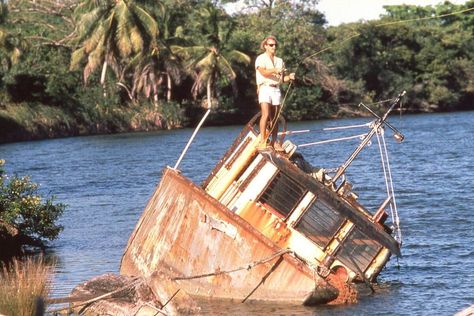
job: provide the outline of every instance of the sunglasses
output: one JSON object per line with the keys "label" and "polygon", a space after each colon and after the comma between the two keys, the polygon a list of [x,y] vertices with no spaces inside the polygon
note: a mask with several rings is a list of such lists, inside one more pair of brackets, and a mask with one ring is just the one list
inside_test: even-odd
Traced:
{"label": "sunglasses", "polygon": [[267,44],[267,46],[274,47],[278,46],[277,45],[276,43],[271,43],[273,44]]}

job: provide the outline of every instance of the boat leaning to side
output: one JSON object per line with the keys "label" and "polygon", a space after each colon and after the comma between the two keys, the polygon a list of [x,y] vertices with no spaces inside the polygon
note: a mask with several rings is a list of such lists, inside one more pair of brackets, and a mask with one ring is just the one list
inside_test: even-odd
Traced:
{"label": "boat leaning to side", "polygon": [[[401,232],[386,148],[381,145],[381,155],[384,168],[387,196],[372,213],[359,203],[358,198],[346,176],[346,169],[375,135],[385,145],[384,127],[392,129],[397,140],[402,141],[404,136],[387,121],[388,115],[401,102],[402,94],[395,98],[383,117],[373,113],[374,120],[365,125],[370,130],[361,137],[360,143],[350,156],[339,168],[332,170],[311,166],[297,150],[298,146],[288,140],[282,144],[284,151],[276,151],[272,147],[260,148],[256,116],[244,128],[201,186],[182,175],[177,167],[165,167],[161,180],[130,237],[121,261],[120,274],[144,277],[152,281],[150,287],[159,286],[157,280],[165,275],[191,297],[236,300],[243,302],[253,300],[311,305],[351,303],[356,301],[358,293],[356,284],[365,284],[370,288],[392,255],[401,256]],[[284,129],[282,135],[292,134]]]}

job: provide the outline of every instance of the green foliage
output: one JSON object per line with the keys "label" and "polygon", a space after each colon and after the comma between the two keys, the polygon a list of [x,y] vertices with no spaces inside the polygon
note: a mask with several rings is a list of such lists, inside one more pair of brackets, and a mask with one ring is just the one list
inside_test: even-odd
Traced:
{"label": "green foliage", "polygon": [[17,63],[21,55],[21,49],[23,44],[19,38],[10,32],[5,26],[7,20],[8,14],[8,8],[6,3],[2,0],[0,2],[0,62],[2,65],[3,70],[9,70],[13,64]]}
{"label": "green foliage", "polygon": [[28,176],[20,177],[16,176],[7,177],[3,166],[5,161],[1,160],[0,163],[0,219],[18,229],[20,234],[31,238],[36,241],[41,242],[45,240],[52,240],[58,237],[63,228],[61,225],[55,224],[65,209],[66,205],[60,203],[54,204],[54,196],[44,199],[38,192],[39,185],[31,181]]}
{"label": "green foliage", "polygon": [[284,106],[284,115],[293,120],[322,118],[357,112],[355,105],[362,101],[367,103],[387,99],[406,89],[410,111],[445,111],[474,108],[474,16],[471,11],[447,16],[474,7],[474,0],[458,5],[447,2],[434,6],[386,6],[387,13],[376,21],[327,27],[324,16],[315,9],[317,1],[263,0],[244,0],[244,9],[230,17],[223,9],[222,4],[237,1],[185,0],[64,0],[59,2],[46,0],[0,0],[0,61],[4,67],[0,71],[0,130],[2,139],[15,139],[4,135],[38,133],[35,137],[127,131],[143,128],[177,126],[193,121],[182,116],[196,114],[187,108],[192,105],[220,104],[217,111],[246,113],[248,118],[257,111],[254,60],[261,51],[259,46],[264,37],[271,34],[276,36],[279,42],[277,56],[282,57],[288,70],[297,76]]}
{"label": "green foliage", "polygon": [[164,124],[164,129],[170,129],[178,127],[181,127],[185,125],[184,117],[184,113],[183,105],[176,102],[163,102],[160,107],[160,112],[162,116]]}
{"label": "green foliage", "polygon": [[[472,14],[466,13],[437,18],[431,18],[435,15],[441,15],[461,11],[473,3],[460,6],[447,3],[435,7],[401,6],[386,6],[387,14],[381,20],[368,23],[356,23],[329,29],[329,39],[337,48],[326,55],[324,60],[334,65],[335,74],[347,83],[362,83],[362,88],[351,94],[360,99],[370,96],[369,102],[389,98],[404,90],[408,91],[408,102],[411,109],[416,111],[449,110],[472,107],[473,96],[472,91],[472,76],[469,71],[472,67],[473,49],[474,41],[472,37]],[[411,20],[403,23],[399,20]],[[341,38],[346,39],[340,44]]]}
{"label": "green foliage", "polygon": [[216,7],[209,1],[205,1],[194,13],[194,17],[191,18],[189,22],[193,29],[198,31],[192,34],[202,34],[194,39],[186,46],[174,46],[173,51],[176,55],[182,58],[186,64],[186,69],[195,81],[192,90],[193,95],[195,99],[206,87],[207,102],[204,107],[211,107],[216,103],[212,102],[219,96],[221,87],[233,84],[236,78],[236,74],[234,70],[234,65],[248,65],[251,58],[244,53],[229,46],[229,39],[233,30],[234,24],[223,10]]}
{"label": "green foliage", "polygon": [[71,55],[71,69],[77,69],[85,62],[84,73],[84,81],[86,82],[92,72],[102,65],[102,74],[101,83],[103,84],[105,80],[104,76],[108,66],[112,68],[115,74],[119,78],[123,67],[122,59],[132,58],[144,52],[156,49],[156,38],[158,34],[158,26],[155,20],[147,9],[148,5],[146,1],[105,0],[101,1],[91,0],[85,0],[78,5],[74,11],[74,16],[76,20],[76,36],[74,40],[79,46]]}

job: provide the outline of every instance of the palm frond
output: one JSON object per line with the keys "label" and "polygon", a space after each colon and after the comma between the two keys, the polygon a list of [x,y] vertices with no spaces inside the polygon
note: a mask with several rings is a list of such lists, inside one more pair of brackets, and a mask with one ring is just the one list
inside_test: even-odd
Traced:
{"label": "palm frond", "polygon": [[246,65],[250,64],[251,60],[250,56],[249,56],[246,54],[237,50],[232,50],[223,54],[226,58],[228,61],[233,62],[241,63],[245,65]]}
{"label": "palm frond", "polygon": [[88,55],[86,67],[84,69],[84,81],[86,84],[91,73],[95,71],[102,63],[103,62],[105,53],[104,46],[100,44]]}
{"label": "palm frond", "polygon": [[216,60],[216,56],[211,50],[205,57],[201,59],[196,61],[196,62],[193,66],[199,70],[205,70],[211,68],[215,68],[216,66],[217,61]]}
{"label": "palm frond", "polygon": [[173,44],[170,48],[173,53],[182,58],[185,60],[188,60],[193,58],[196,59],[201,59],[206,53],[207,55],[208,49],[204,46],[192,46],[186,47],[174,45]]}
{"label": "palm frond", "polygon": [[82,62],[83,62],[86,56],[84,47],[81,47],[73,52],[71,56],[70,70],[77,70]]}
{"label": "palm frond", "polygon": [[144,42],[139,30],[138,27],[134,26],[136,27],[132,27],[130,31],[130,42],[134,53],[138,53],[144,50]]}
{"label": "palm frond", "polygon": [[220,56],[220,58],[218,60],[218,64],[217,68],[219,69],[219,72],[225,76],[230,80],[235,80],[236,76],[236,75],[232,67],[228,61],[227,60],[227,59],[222,56]]}
{"label": "palm frond", "polygon": [[119,53],[122,57],[126,57],[130,55],[132,51],[132,43],[129,35],[131,27],[131,14],[129,10],[125,1],[120,1],[115,9],[117,22],[116,28],[114,36],[115,36],[115,40]]}
{"label": "palm frond", "polygon": [[133,4],[133,11],[134,13],[138,18],[143,27],[149,34],[150,38],[154,39],[154,38],[158,37],[159,33],[158,25],[153,17],[147,12],[144,9],[137,5]]}
{"label": "palm frond", "polygon": [[104,13],[99,7],[95,9],[82,15],[77,23],[77,37],[72,41],[78,43],[81,42],[95,32],[99,26]]}
{"label": "palm frond", "polygon": [[84,49],[87,54],[94,50],[100,42],[105,42],[104,37],[105,37],[103,25],[100,25],[96,30],[95,32],[90,35],[87,39],[83,41],[83,45]]}
{"label": "palm frond", "polygon": [[104,30],[103,32],[104,36],[103,37],[103,44],[106,45],[109,40],[114,36],[114,27],[117,21],[115,20],[116,13],[114,9],[113,11],[111,11],[109,16],[101,23],[101,27],[102,25]]}
{"label": "palm frond", "polygon": [[83,15],[96,9],[96,8],[103,9],[104,9],[110,6],[111,2],[110,0],[85,0],[78,3],[73,12],[73,16],[77,19],[81,17]]}

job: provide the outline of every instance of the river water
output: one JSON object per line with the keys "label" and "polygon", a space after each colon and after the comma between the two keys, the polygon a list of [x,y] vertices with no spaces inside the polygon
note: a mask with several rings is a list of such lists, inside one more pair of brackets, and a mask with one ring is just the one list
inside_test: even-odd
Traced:
{"label": "river water", "polygon": [[[246,304],[208,304],[203,307],[208,314],[253,315],[451,315],[474,303],[474,194],[472,188],[474,157],[474,111],[445,114],[413,115],[391,118],[391,122],[404,133],[406,140],[399,145],[391,137],[391,131],[386,131],[403,237],[402,259],[393,258],[380,275],[375,294],[365,295],[354,305],[311,308],[250,303]],[[41,193],[45,195],[55,194],[58,202],[67,203],[68,207],[60,221],[64,229],[59,238],[51,243],[50,253],[58,260],[54,279],[54,297],[66,296],[75,285],[92,277],[109,272],[117,273],[122,253],[132,230],[160,178],[162,167],[174,165],[191,134],[191,129],[169,131],[69,138],[7,144],[0,145],[0,159],[5,159],[7,172],[31,176],[32,181],[41,184]],[[203,128],[180,165],[183,174],[200,184],[240,131],[241,125],[215,128]],[[383,186],[377,140],[370,145],[348,170],[348,175],[363,203],[372,211],[383,201]],[[323,127],[350,126],[366,123],[368,119],[343,119],[337,120],[304,122],[289,124],[289,130],[309,129],[313,132],[292,135],[291,139],[294,143],[301,144],[359,134],[367,131],[354,129],[322,132]],[[332,168],[341,165],[358,143],[358,139],[330,144],[306,147],[300,149],[307,160],[316,165]]]}

